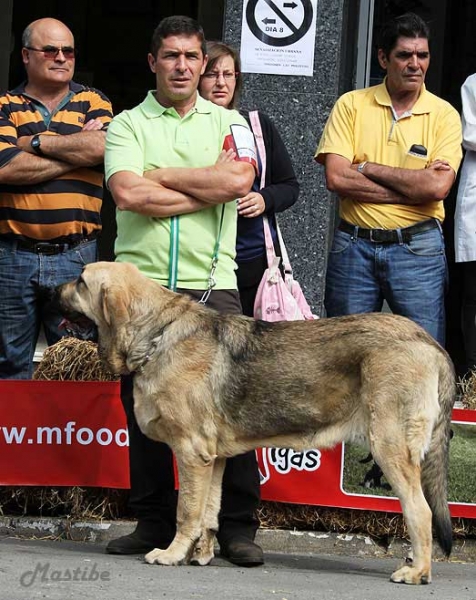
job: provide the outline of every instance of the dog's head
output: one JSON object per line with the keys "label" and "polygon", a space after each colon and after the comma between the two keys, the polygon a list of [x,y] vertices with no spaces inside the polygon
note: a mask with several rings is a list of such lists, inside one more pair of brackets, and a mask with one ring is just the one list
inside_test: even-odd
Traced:
{"label": "dog's head", "polygon": [[[60,286],[56,289],[56,301],[62,314],[70,321],[80,326],[90,319],[97,326],[99,338],[98,350],[101,358],[112,373],[123,374],[136,370],[138,363],[149,349],[142,346],[139,340],[148,338],[139,334],[145,328],[150,328],[148,321],[150,311],[145,305],[149,297],[157,298],[162,290],[163,294],[174,294],[142,275],[136,267],[130,263],[108,262],[98,262],[87,265],[78,279]],[[154,286],[153,294],[146,294],[148,286]]]}

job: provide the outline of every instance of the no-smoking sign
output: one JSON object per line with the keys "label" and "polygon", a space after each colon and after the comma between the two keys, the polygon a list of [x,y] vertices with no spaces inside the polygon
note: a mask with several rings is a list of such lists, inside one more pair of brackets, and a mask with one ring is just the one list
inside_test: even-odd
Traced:
{"label": "no-smoking sign", "polygon": [[269,0],[249,0],[246,9],[246,20],[251,31],[261,42],[274,46],[287,46],[300,40],[310,29],[313,18],[313,8],[310,0],[285,1]]}
{"label": "no-smoking sign", "polygon": [[244,0],[243,12],[241,50],[242,70],[245,72],[300,75],[312,76],[313,70],[315,35],[315,24],[317,5],[317,0]]}

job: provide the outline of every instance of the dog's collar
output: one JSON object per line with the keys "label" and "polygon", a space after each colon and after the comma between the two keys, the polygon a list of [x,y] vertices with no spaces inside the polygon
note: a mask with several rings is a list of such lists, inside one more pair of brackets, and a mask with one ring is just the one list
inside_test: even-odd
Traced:
{"label": "dog's collar", "polygon": [[136,374],[140,374],[143,372],[144,368],[150,360],[151,356],[151,355],[149,352],[144,358],[143,360],[137,367],[133,372]]}
{"label": "dog's collar", "polygon": [[[161,329],[157,331],[157,332],[152,339],[148,350],[144,356],[139,362],[138,366],[134,369],[133,373],[137,374],[141,374],[146,366],[150,361],[161,345],[163,338],[165,332],[168,328],[173,322],[173,319],[163,324]],[[169,305],[173,303],[175,304],[175,299],[172,299],[164,308],[165,311]]]}
{"label": "dog's collar", "polygon": [[166,328],[165,326],[151,341],[150,347],[138,365],[133,372],[136,374],[141,374],[146,366],[150,361],[154,355],[157,351],[162,341],[163,335]]}

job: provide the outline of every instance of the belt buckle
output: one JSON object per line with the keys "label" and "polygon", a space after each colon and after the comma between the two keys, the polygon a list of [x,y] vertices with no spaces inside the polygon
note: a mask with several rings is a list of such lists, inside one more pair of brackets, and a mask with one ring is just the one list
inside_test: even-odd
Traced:
{"label": "belt buckle", "polygon": [[40,242],[34,245],[35,252],[39,254],[52,255],[60,254],[62,245],[60,244],[52,244],[48,242]]}
{"label": "belt buckle", "polygon": [[381,243],[381,239],[374,239],[374,233],[379,233],[384,230],[380,229],[369,229],[369,240],[373,243]]}

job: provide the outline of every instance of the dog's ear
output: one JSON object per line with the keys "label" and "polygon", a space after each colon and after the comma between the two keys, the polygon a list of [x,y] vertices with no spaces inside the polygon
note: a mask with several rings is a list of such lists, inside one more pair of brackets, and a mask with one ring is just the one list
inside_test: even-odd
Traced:
{"label": "dog's ear", "polygon": [[117,285],[101,286],[99,302],[102,315],[101,323],[98,324],[99,333],[98,348],[101,358],[112,373],[122,374],[126,373],[126,358],[128,353],[129,341],[129,336],[131,329],[128,325],[130,321],[129,306],[129,295],[124,287]]}
{"label": "dog's ear", "polygon": [[127,294],[124,288],[116,286],[112,286],[108,287],[103,287],[101,291],[101,299],[102,311],[105,321],[109,326],[121,324],[125,322],[129,319],[129,310],[128,312],[129,300]]}

